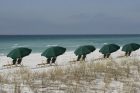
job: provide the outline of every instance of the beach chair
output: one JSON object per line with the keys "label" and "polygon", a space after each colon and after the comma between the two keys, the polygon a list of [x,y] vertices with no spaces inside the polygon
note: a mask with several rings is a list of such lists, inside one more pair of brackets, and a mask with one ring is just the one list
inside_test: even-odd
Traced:
{"label": "beach chair", "polygon": [[73,59],[68,62],[72,63],[76,63],[77,62],[76,58],[71,58]]}
{"label": "beach chair", "polygon": [[128,53],[122,53],[115,58],[124,58],[128,57],[127,54]]}
{"label": "beach chair", "polygon": [[80,57],[76,58],[78,59],[74,58],[70,61],[69,62],[73,64],[77,63],[78,62],[86,62],[86,56],[82,56],[84,57]]}
{"label": "beach chair", "polygon": [[4,68],[10,68],[14,65],[9,63],[2,66]]}
{"label": "beach chair", "polygon": [[36,65],[36,67],[43,67],[47,64],[46,63],[42,63],[44,62],[41,63]]}
{"label": "beach chair", "polygon": [[128,56],[122,55],[115,57],[118,58],[123,58]]}
{"label": "beach chair", "polygon": [[101,55],[97,58],[92,60],[95,61],[99,61],[104,59],[104,55]]}
{"label": "beach chair", "polygon": [[[75,56],[69,56],[70,60],[68,61],[69,63],[74,63],[77,62],[77,58]],[[66,57],[66,58],[68,58]],[[67,59],[66,60],[67,60]]]}
{"label": "beach chair", "polygon": [[42,62],[42,63],[37,64],[36,67],[42,67],[46,65],[46,62],[45,64],[43,59]]}
{"label": "beach chair", "polygon": [[82,60],[81,56],[78,56],[76,60],[76,58],[72,58],[72,60],[68,61],[73,64],[73,63],[80,62]]}
{"label": "beach chair", "polygon": [[36,67],[42,67],[46,66],[46,65],[51,63],[51,58],[47,58],[47,62],[43,62],[44,60],[43,61],[42,59],[42,63],[36,65]]}
{"label": "beach chair", "polygon": [[8,64],[3,65],[2,67],[6,68],[4,67],[9,68],[10,68],[14,67],[16,63],[16,59],[15,58],[12,62],[12,65],[11,62],[10,64],[8,60]]}

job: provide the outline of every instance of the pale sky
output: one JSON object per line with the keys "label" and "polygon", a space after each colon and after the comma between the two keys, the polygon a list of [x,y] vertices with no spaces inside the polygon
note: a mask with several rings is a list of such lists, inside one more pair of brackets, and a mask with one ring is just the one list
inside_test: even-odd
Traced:
{"label": "pale sky", "polygon": [[0,0],[0,35],[4,35],[3,34],[7,35],[28,34],[47,34],[99,34],[140,34],[140,0]]}

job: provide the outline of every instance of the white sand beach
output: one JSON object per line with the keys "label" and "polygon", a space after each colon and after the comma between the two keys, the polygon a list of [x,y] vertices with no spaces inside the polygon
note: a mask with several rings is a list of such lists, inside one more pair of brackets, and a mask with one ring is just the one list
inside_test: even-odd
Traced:
{"label": "white sand beach", "polygon": [[[77,66],[78,68],[79,63],[73,64],[71,65],[70,61],[76,60],[76,58],[77,58],[73,52],[74,51],[68,52],[67,52],[62,55],[58,57],[56,61],[58,66],[53,66],[41,67],[37,67],[37,64],[39,64],[43,62],[46,62],[46,58],[41,56],[41,53],[36,53],[28,55],[30,56],[24,57],[22,62],[26,69],[28,70],[28,69],[32,71],[32,72],[36,72],[41,73],[45,71],[47,74],[47,71],[50,71],[57,68],[62,68],[64,70],[72,66]],[[4,74],[15,73],[15,71],[20,70],[20,67],[8,68],[3,68],[3,65],[11,62],[12,60],[12,59],[5,56],[1,56],[0,59],[0,74]],[[85,93],[96,93],[97,90],[97,92],[98,93],[104,93],[103,90],[106,85],[106,84],[103,80],[104,76],[102,76],[98,75],[100,76],[95,78],[97,79],[92,81],[95,87],[94,87],[96,90],[95,92],[94,89],[88,90],[85,91]],[[123,89],[124,83],[120,81],[112,80],[111,80],[105,93],[123,93]],[[99,52],[99,49],[96,49],[94,52],[87,55],[86,62],[84,63],[88,64],[93,63],[97,64],[99,63],[103,64],[107,62],[106,60],[96,61],[93,60],[97,59],[102,58],[103,55]],[[121,64],[122,58],[119,58],[119,57],[124,55],[124,52],[121,51],[121,49],[111,54],[111,59],[121,66]],[[34,93],[32,89],[28,86],[30,85],[22,84],[22,82],[20,86],[23,87],[20,89],[21,93]],[[12,84],[4,84],[6,85],[1,85],[3,91],[7,91],[7,93],[14,93],[14,88],[16,88],[10,85]],[[139,60],[140,56],[139,57],[140,51],[140,50],[139,50],[132,52],[131,57],[125,58],[129,60],[135,59]],[[132,78],[131,76],[131,79],[139,78],[139,74],[136,73],[138,73],[136,69],[138,68],[134,66],[131,66],[133,70],[131,70],[133,74],[136,77]],[[54,89],[56,88],[54,87],[51,88],[55,88],[51,91],[54,93],[64,93],[66,92],[59,89]],[[67,85],[60,84],[62,88],[62,86],[66,86]],[[136,92],[134,93],[139,93],[140,89]],[[82,93],[84,92],[73,92],[76,93]],[[40,93],[42,92],[38,92],[36,93]],[[49,92],[45,92],[43,93],[47,93]],[[86,83],[84,80],[83,83],[84,81],[86,85]],[[138,83],[139,85],[140,83],[140,82]],[[39,90],[42,91],[44,90]],[[90,85],[89,87],[91,87]],[[40,87],[39,89],[41,89]],[[115,70],[115,67],[114,68]],[[134,74],[135,73],[137,74]]]}
{"label": "white sand beach", "polygon": [[[35,68],[37,64],[39,64],[43,62],[44,63],[46,62],[46,58],[42,56],[41,57],[41,53],[31,53],[30,55],[23,58],[22,63],[23,65],[28,67],[31,68]],[[73,51],[68,51],[70,52],[66,52],[62,55],[58,56],[56,62],[58,65],[62,65],[69,64],[69,62],[77,59],[77,57],[74,53]],[[86,60],[87,61],[89,62],[93,60],[98,59],[103,57],[103,54],[99,52],[99,49],[96,49],[95,51],[87,55]],[[0,62],[1,60],[0,64],[0,68],[2,68],[3,65],[8,63],[12,63],[12,59],[8,57],[4,56],[0,56]],[[112,53],[110,57],[114,59],[115,61],[117,57],[124,56],[125,52],[121,51],[121,49],[117,51],[113,53]],[[135,57],[139,57],[140,53],[140,49],[136,51],[134,51],[132,52],[131,56]]]}
{"label": "white sand beach", "polygon": [[0,0],[0,93],[140,93],[140,0]]}

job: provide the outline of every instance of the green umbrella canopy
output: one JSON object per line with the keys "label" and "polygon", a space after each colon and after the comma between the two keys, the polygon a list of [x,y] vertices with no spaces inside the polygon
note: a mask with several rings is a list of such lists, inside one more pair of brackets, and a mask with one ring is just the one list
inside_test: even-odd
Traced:
{"label": "green umbrella canopy", "polygon": [[119,48],[120,50],[120,46],[119,46],[115,44],[107,44],[103,46],[99,51],[100,52],[103,54],[109,54],[114,52],[118,50]]}
{"label": "green umbrella canopy", "polygon": [[91,51],[92,53],[96,48],[92,45],[85,45],[85,47],[88,47]]}
{"label": "green umbrella canopy", "polygon": [[11,57],[12,59],[21,58],[22,58],[30,54],[32,50],[28,48],[24,47],[20,47],[20,48],[13,49],[7,56],[7,57]]}
{"label": "green umbrella canopy", "polygon": [[44,56],[48,58],[55,57],[56,57],[63,54],[66,50],[66,48],[58,46],[53,46],[55,47],[51,47],[45,50],[41,55],[42,56]]}
{"label": "green umbrella canopy", "polygon": [[135,43],[131,43],[124,45],[122,49],[122,51],[129,52],[135,51],[136,50],[140,48],[140,45]]}
{"label": "green umbrella canopy", "polygon": [[81,46],[76,49],[74,53],[77,55],[85,55],[90,53],[94,51],[95,49],[95,47],[91,45],[83,45],[85,46]]}

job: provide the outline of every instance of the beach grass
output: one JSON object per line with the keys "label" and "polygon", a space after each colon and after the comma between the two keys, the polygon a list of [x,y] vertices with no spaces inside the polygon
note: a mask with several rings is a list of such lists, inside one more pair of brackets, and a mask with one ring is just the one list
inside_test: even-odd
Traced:
{"label": "beach grass", "polygon": [[24,68],[24,67],[17,70],[12,73],[4,74],[5,73],[0,74],[0,80],[1,86],[0,90],[3,91],[2,85],[12,85],[14,89],[13,88],[14,92],[12,93],[20,93],[20,91],[22,91],[23,84],[25,88],[26,87],[27,87],[34,93],[49,93],[53,92],[55,93],[57,91],[61,93],[108,93],[110,90],[113,93],[114,90],[118,91],[118,93],[137,93],[137,91],[140,87],[140,82],[139,78],[140,72],[140,65],[139,60],[135,59],[128,59],[126,58],[125,60],[121,60],[118,62],[116,62],[112,60],[107,60],[85,63],[87,62],[80,62],[75,65],[70,65],[66,67],[57,66],[49,70],[45,71],[34,71],[30,69]]}

